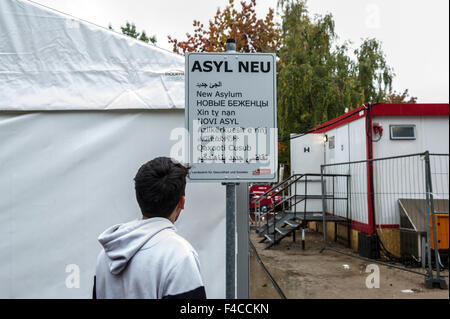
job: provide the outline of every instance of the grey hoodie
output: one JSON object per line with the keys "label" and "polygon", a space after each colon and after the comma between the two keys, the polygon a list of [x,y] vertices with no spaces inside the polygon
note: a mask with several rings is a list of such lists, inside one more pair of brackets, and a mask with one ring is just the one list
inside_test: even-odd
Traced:
{"label": "grey hoodie", "polygon": [[200,272],[200,267],[197,253],[187,241],[176,233],[176,228],[168,219],[156,217],[145,220],[137,220],[127,223],[113,226],[104,231],[98,238],[103,248],[99,255],[97,261],[94,294],[97,298],[205,298],[205,292]]}

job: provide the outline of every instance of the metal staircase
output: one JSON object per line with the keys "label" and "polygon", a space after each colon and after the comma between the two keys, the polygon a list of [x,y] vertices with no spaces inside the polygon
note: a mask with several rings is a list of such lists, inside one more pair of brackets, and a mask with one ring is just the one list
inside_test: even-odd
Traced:
{"label": "metal staircase", "polygon": [[[255,200],[255,214],[257,221],[256,231],[262,238],[260,242],[268,241],[267,249],[283,240],[282,239],[292,234],[295,242],[295,229],[306,228],[308,221],[323,221],[323,214],[308,212],[306,202],[308,199],[319,200],[317,199],[348,200],[348,198],[339,198],[334,196],[334,194],[325,196],[308,194],[307,185],[308,178],[315,177],[322,177],[321,174],[294,174],[285,180],[275,185]],[[273,200],[273,205],[266,211],[262,211],[260,205],[262,200],[271,197]],[[297,184],[301,181],[305,181],[304,194],[297,194]],[[338,216],[325,216],[326,220],[331,221],[331,220],[338,221],[342,218]],[[304,202],[302,213],[297,211],[297,204]],[[346,176],[348,175],[324,174],[323,177],[328,176],[332,177],[341,176]],[[279,197],[277,201],[274,200]]]}

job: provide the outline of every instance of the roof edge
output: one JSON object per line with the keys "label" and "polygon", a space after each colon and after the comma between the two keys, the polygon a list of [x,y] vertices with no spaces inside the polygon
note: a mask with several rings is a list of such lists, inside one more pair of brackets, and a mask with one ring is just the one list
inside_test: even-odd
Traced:
{"label": "roof edge", "polygon": [[[449,103],[378,103],[372,105],[372,116],[449,116]],[[331,130],[364,117],[366,116],[366,106],[363,105],[349,112],[356,113],[348,117],[348,112],[313,128],[314,133],[323,133]]]}

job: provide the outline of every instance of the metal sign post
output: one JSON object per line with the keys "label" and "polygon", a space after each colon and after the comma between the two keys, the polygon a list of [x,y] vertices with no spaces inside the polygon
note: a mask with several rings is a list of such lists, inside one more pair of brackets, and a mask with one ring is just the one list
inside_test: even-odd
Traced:
{"label": "metal sign post", "polygon": [[[236,285],[237,287],[236,278],[236,230],[236,184],[232,183],[228,183],[226,186],[226,299],[232,299],[236,298]],[[236,50],[235,41],[227,40],[226,49],[227,52],[235,52]]]}
{"label": "metal sign post", "polygon": [[236,295],[238,299],[249,299],[249,225],[249,192],[248,183],[241,183],[236,186],[236,232],[237,236],[236,269]]}
{"label": "metal sign post", "polygon": [[226,298],[248,298],[248,269],[249,265],[248,252],[248,182],[273,182],[277,180],[278,153],[277,142],[276,84],[276,58],[274,54],[248,54],[236,52],[235,39],[228,39],[226,53],[186,53],[185,87],[186,95],[185,111],[186,127],[189,133],[188,160],[191,166],[189,180],[203,182],[222,182],[226,187]]}
{"label": "metal sign post", "polygon": [[248,190],[248,183],[227,183],[226,186],[226,299],[232,299],[236,298],[241,299],[249,299],[249,227],[248,213],[249,209]]}
{"label": "metal sign post", "polygon": [[[237,280],[236,271],[236,201],[236,184],[232,183],[227,183],[226,186],[226,299],[236,299],[236,285],[237,287],[236,278]],[[235,52],[236,50],[235,42],[228,38],[226,46],[226,52]]]}
{"label": "metal sign post", "polygon": [[236,184],[231,183],[226,184],[226,299],[234,299],[236,296]]}

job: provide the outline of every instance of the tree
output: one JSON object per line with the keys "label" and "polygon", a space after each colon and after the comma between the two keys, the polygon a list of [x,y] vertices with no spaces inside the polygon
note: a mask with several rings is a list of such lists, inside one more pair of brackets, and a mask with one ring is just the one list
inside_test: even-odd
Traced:
{"label": "tree", "polygon": [[388,92],[391,92],[392,88],[392,82],[394,75],[391,68],[387,65],[384,54],[381,48],[381,43],[375,39],[365,39],[359,49],[355,50],[355,55],[357,56],[358,88],[360,91],[363,103],[367,102],[371,102],[375,103],[380,102],[386,102],[388,99]]}
{"label": "tree", "polygon": [[173,43],[173,51],[177,53],[194,52],[219,52],[224,51],[227,38],[234,38],[236,41],[237,50],[241,52],[277,52],[280,42],[279,29],[274,21],[274,10],[270,9],[264,19],[258,19],[255,10],[256,4],[256,0],[251,0],[248,4],[244,1],[241,1],[242,10],[237,10],[235,6],[234,0],[229,0],[229,3],[223,11],[218,9],[215,16],[209,22],[208,26],[204,26],[200,21],[193,20],[194,31],[193,35],[186,33],[187,40],[180,41],[169,36],[169,43]]}
{"label": "tree", "polygon": [[[141,33],[140,33],[136,31],[136,25],[127,21],[125,26],[121,26],[122,35],[123,34],[129,36],[147,43],[152,42],[150,43],[156,44],[157,40],[155,36],[154,35],[149,37],[147,35],[144,29]],[[114,30],[111,24],[110,23],[108,27],[110,30]]]}
{"label": "tree", "polygon": [[[387,103],[417,103],[417,97],[409,97],[408,89],[407,89],[402,93],[397,93],[395,90],[394,92],[389,94]],[[406,99],[409,98],[409,100]]]}
{"label": "tree", "polygon": [[131,23],[127,21],[125,26],[120,26],[122,33],[126,35],[137,39],[140,35],[140,33],[136,31],[136,27],[134,23]]}
{"label": "tree", "polygon": [[281,25],[274,22],[274,12],[271,8],[264,19],[258,19],[255,12],[256,0],[252,0],[248,3],[241,1],[242,10],[237,10],[233,0],[229,0],[229,5],[223,10],[219,9],[206,27],[194,19],[194,34],[188,34],[185,42],[169,37],[169,43],[173,44],[173,52],[180,53],[199,51],[208,52],[224,51],[227,38],[235,38],[238,51],[243,52],[272,52],[277,54],[277,80],[279,152],[279,162],[289,165],[289,134],[305,132],[317,125],[343,114],[346,108],[352,109],[366,103],[388,102],[399,98],[404,101],[392,91],[392,82],[395,75],[392,69],[388,64],[380,42],[375,39],[364,39],[359,47],[354,52],[354,59],[350,54],[350,42],[338,44],[334,20],[332,14],[310,16],[306,4],[306,0],[278,0],[278,6],[281,12]]}
{"label": "tree", "polygon": [[393,71],[387,64],[381,47],[381,43],[375,39],[365,39],[358,49],[354,51],[356,59],[352,59],[349,54],[349,42],[337,46],[334,20],[331,14],[310,18],[305,1],[292,1],[280,0],[278,4],[282,11],[280,59],[278,67],[278,119],[279,139],[284,147],[279,147],[279,161],[289,164],[289,133],[296,133],[305,132],[317,125],[343,114],[346,108],[353,108],[368,102],[383,102],[388,100],[388,93],[392,88]]}

